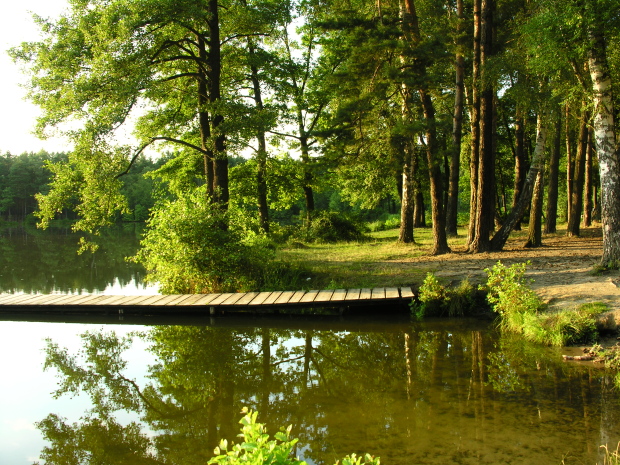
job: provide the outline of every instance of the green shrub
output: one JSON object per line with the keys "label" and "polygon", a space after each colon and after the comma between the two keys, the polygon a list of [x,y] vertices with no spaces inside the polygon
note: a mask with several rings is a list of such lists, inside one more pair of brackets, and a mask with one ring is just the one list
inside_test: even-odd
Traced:
{"label": "green shrub", "polygon": [[316,242],[330,243],[358,241],[365,239],[364,232],[365,228],[362,222],[344,213],[329,211],[322,211],[315,214],[307,231],[307,239]]}
{"label": "green shrub", "polygon": [[[243,408],[244,417],[239,421],[242,426],[240,437],[244,440],[240,443],[229,446],[227,440],[222,440],[219,446],[214,451],[216,455],[207,463],[222,465],[236,465],[240,464],[257,465],[308,465],[293,455],[293,450],[299,439],[290,439],[291,425],[286,429],[282,428],[275,434],[272,440],[266,432],[265,424],[256,423],[257,413]],[[353,454],[342,459],[342,465],[380,465],[380,460],[367,454],[362,458]]]}
{"label": "green shrub", "polygon": [[163,293],[202,293],[253,290],[261,286],[265,271],[274,258],[274,248],[266,237],[256,233],[245,225],[243,216],[237,212],[225,212],[218,206],[207,201],[204,189],[200,188],[181,198],[161,202],[154,208],[153,213],[147,224],[147,230],[140,250],[135,259],[145,265],[148,281],[159,282]]}
{"label": "green shrub", "polygon": [[400,227],[400,214],[383,214],[381,218],[368,224],[368,227],[372,233],[373,232],[395,229]]}
{"label": "green shrub", "polygon": [[486,269],[488,280],[484,287],[487,292],[487,299],[499,316],[499,322],[501,330],[522,334],[527,340],[550,345],[560,346],[569,344],[593,342],[598,338],[598,332],[596,328],[596,315],[602,311],[601,306],[583,306],[574,310],[566,310],[550,313],[542,312],[545,306],[539,296],[528,286],[529,282],[524,276],[527,263],[515,264],[505,267],[500,261],[490,269]]}
{"label": "green shrub", "polygon": [[466,279],[460,283],[457,288],[447,288],[442,285],[433,273],[428,273],[423,283],[418,292],[418,301],[414,301],[410,306],[413,314],[418,319],[428,316],[464,316],[472,314],[476,309],[477,305],[476,298],[477,291],[473,285]]}

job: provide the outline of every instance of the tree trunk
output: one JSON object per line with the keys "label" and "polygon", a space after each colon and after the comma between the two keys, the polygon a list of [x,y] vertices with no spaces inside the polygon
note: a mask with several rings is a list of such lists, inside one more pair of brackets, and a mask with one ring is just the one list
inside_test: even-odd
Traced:
{"label": "tree trunk", "polygon": [[530,209],[530,214],[528,232],[528,239],[524,246],[533,248],[542,246],[542,220],[543,198],[543,170],[541,169],[537,175],[533,190],[533,194]]}
{"label": "tree trunk", "polygon": [[559,161],[561,153],[561,129],[562,127],[561,114],[558,112],[555,130],[554,144],[549,164],[549,175],[547,201],[546,218],[544,232],[548,234],[556,232],[559,183]]}
{"label": "tree trunk", "polygon": [[471,109],[470,113],[471,135],[470,170],[470,208],[467,247],[471,251],[475,235],[476,221],[476,213],[478,209],[477,201],[478,181],[478,156],[480,141],[480,94],[478,88],[480,81],[480,48],[481,14],[480,10],[481,6],[481,0],[474,0],[473,14],[474,20],[473,63]]}
{"label": "tree trunk", "polygon": [[593,181],[592,176],[594,149],[593,132],[593,128],[589,126],[588,133],[588,141],[586,153],[584,179],[583,227],[590,227],[592,222],[592,210],[593,206],[592,197],[592,185]]}
{"label": "tree trunk", "polygon": [[[422,106],[426,127],[426,152],[431,189],[431,207],[433,227],[433,243],[431,254],[436,255],[450,252],[445,229],[445,218],[443,204],[443,190],[442,175],[440,166],[441,160],[437,145],[435,110],[432,100],[427,88],[427,78],[426,67],[423,63],[417,62],[415,68],[417,70],[418,92]],[[404,36],[411,46],[417,46],[420,41],[420,34],[417,15],[413,0],[402,0],[401,9]]]}
{"label": "tree trunk", "polygon": [[565,110],[566,115],[565,120],[565,137],[567,157],[566,167],[567,179],[566,185],[567,189],[567,217],[566,215],[567,222],[571,215],[571,209],[572,187],[574,168],[574,155],[571,137],[570,108],[566,103]]}
{"label": "tree trunk", "polygon": [[583,189],[584,183],[585,161],[588,143],[588,125],[590,118],[590,113],[586,108],[585,101],[582,105],[582,111],[580,121],[579,140],[576,157],[574,165],[574,173],[572,177],[571,194],[570,215],[568,220],[567,235],[571,237],[577,237],[580,233],[580,225],[582,210]]}
{"label": "tree trunk", "polygon": [[198,78],[198,93],[199,115],[199,120],[201,147],[204,151],[203,156],[204,172],[207,189],[207,195],[211,200],[213,197],[214,174],[213,153],[209,148],[209,139],[211,135],[209,115],[206,108],[209,98],[207,85],[208,79],[204,63],[207,63],[208,59],[205,41],[203,36],[198,34],[197,39],[200,61],[197,72]]}
{"label": "tree trunk", "polygon": [[478,165],[476,210],[474,219],[475,223],[473,240],[468,248],[470,252],[479,253],[488,251],[490,247],[490,235],[493,228],[495,199],[495,162],[493,129],[494,125],[494,90],[486,75],[485,66],[492,54],[494,0],[482,0],[480,6],[481,17],[480,26],[480,62],[481,72],[480,81],[485,84],[480,96],[480,107],[479,126],[480,136],[478,154]]}
{"label": "tree trunk", "polygon": [[304,194],[306,213],[306,221],[308,226],[310,224],[315,207],[313,190],[312,185],[313,181],[313,177],[310,165],[311,163],[311,159],[309,153],[309,147],[308,140],[303,127],[303,117],[300,110],[299,113],[299,123],[300,137],[299,139],[300,143],[302,167],[303,167],[303,182],[302,186]]}
{"label": "tree trunk", "polygon": [[446,231],[448,236],[457,236],[458,203],[460,164],[460,158],[462,134],[463,107],[464,95],[464,56],[462,50],[461,35],[464,28],[464,19],[463,0],[457,0],[456,6],[458,19],[456,32],[458,37],[457,42],[457,50],[455,60],[455,100],[453,117],[452,148],[449,171],[450,175],[448,193],[448,200],[446,206]]}
{"label": "tree trunk", "polygon": [[408,144],[404,151],[404,159],[402,177],[401,217],[399,236],[399,242],[406,243],[414,243],[414,196],[415,192],[414,187],[414,178],[417,167],[416,166],[417,156],[412,153],[413,149],[412,144]]}
{"label": "tree trunk", "polygon": [[[265,233],[269,233],[269,223],[266,176],[267,148],[265,130],[261,128],[257,132],[258,149],[256,154],[257,168],[257,201],[260,227]],[[259,113],[263,111],[263,104],[258,69],[256,65],[252,64],[250,66],[254,98],[256,108]],[[255,51],[254,45],[250,39],[248,39],[248,48],[251,64],[254,61]]]}
{"label": "tree trunk", "polygon": [[[515,150],[514,154],[515,158],[514,171],[514,186],[512,204],[512,209],[515,208],[522,190],[526,174],[525,145],[525,133],[523,113],[521,109],[517,110],[517,115],[515,123]],[[521,219],[519,219],[514,229],[518,231],[521,230]]]}
{"label": "tree trunk", "polygon": [[601,189],[601,217],[603,236],[603,253],[600,266],[607,268],[620,268],[620,154],[616,140],[614,117],[614,109],[612,95],[612,83],[607,62],[604,39],[597,28],[590,31],[591,45],[589,53],[589,65],[594,91],[593,101],[594,105],[594,119],[593,123],[599,166]]}
{"label": "tree trunk", "polygon": [[440,165],[436,148],[436,132],[434,107],[430,95],[423,90],[419,91],[427,126],[426,137],[426,150],[428,167],[430,182],[430,191],[433,236],[434,242],[431,251],[431,255],[437,255],[451,252],[448,245],[445,227],[445,219],[442,198],[443,189],[442,176]]}
{"label": "tree trunk", "polygon": [[[209,31],[209,51],[207,57],[207,84],[210,104],[220,104],[221,96],[221,50],[219,16],[219,8],[217,0],[208,0],[208,13],[206,21]],[[211,117],[211,134],[215,139],[213,179],[213,198],[223,209],[227,209],[229,198],[228,171],[228,159],[226,151],[226,138],[220,127],[224,121],[223,115],[216,113]]]}
{"label": "tree trunk", "polygon": [[414,211],[414,228],[426,228],[426,221],[424,196],[422,191],[417,184],[420,184],[416,182],[415,192]]}
{"label": "tree trunk", "polygon": [[546,130],[544,125],[542,112],[537,115],[537,132],[536,145],[529,170],[525,182],[521,197],[507,219],[491,240],[490,251],[501,251],[516,223],[523,215],[532,198],[535,182],[539,172],[542,168],[544,152],[546,140]]}

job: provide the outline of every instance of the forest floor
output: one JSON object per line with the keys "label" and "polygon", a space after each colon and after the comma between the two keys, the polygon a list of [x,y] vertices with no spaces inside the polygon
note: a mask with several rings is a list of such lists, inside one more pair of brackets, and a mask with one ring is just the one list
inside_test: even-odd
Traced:
{"label": "forest floor", "polygon": [[460,228],[458,237],[448,239],[453,253],[436,256],[429,255],[432,240],[430,228],[418,228],[415,232],[415,244],[398,243],[398,229],[371,233],[372,240],[360,243],[310,244],[297,248],[289,248],[283,251],[283,258],[301,263],[312,272],[313,278],[308,285],[315,289],[398,287],[411,286],[417,290],[429,272],[434,274],[443,285],[456,286],[466,278],[474,285],[486,282],[487,276],[485,270],[500,261],[507,267],[515,263],[529,262],[525,276],[533,280],[531,287],[552,308],[575,308],[584,303],[602,302],[616,312],[616,320],[620,323],[620,271],[595,274],[594,269],[599,263],[602,256],[602,232],[599,224],[586,228],[581,227],[580,237],[566,237],[566,224],[560,224],[556,233],[543,235],[543,246],[538,248],[524,248],[528,230],[513,231],[502,252],[471,254],[466,252],[466,229]]}
{"label": "forest floor", "polygon": [[602,302],[618,315],[615,319],[620,322],[620,272],[616,271],[595,274],[593,270],[602,257],[602,232],[599,225],[587,228],[582,228],[580,237],[567,237],[565,227],[554,234],[544,235],[542,248],[524,248],[525,232],[513,234],[502,252],[477,254],[466,254],[464,246],[454,246],[452,254],[440,256],[418,256],[403,266],[409,266],[413,263],[430,268],[438,277],[455,285],[466,277],[477,284],[486,280],[485,268],[490,268],[499,261],[508,266],[514,263],[530,262],[526,270],[526,277],[533,279],[531,287],[552,308],[574,308],[584,303]]}

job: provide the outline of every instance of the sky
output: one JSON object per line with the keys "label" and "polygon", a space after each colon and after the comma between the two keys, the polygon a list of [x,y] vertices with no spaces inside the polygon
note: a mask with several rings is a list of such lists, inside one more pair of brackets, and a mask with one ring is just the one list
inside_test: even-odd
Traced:
{"label": "sky", "polygon": [[49,152],[70,150],[70,146],[67,141],[57,138],[41,140],[32,134],[39,112],[38,107],[24,100],[27,91],[19,85],[26,82],[26,77],[8,55],[7,50],[25,41],[34,41],[40,38],[37,26],[32,19],[31,11],[43,17],[50,17],[55,18],[67,8],[68,4],[67,0],[17,0],[3,3],[0,21],[0,153],[10,152],[15,155],[25,152],[38,152],[43,149]]}

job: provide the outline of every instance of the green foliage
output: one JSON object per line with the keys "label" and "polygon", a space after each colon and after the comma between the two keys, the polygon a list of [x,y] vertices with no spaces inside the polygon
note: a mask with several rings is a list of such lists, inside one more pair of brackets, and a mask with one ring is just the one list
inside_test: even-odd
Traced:
{"label": "green foliage", "polygon": [[163,293],[201,293],[252,290],[260,286],[264,270],[273,260],[273,250],[265,237],[255,233],[246,227],[243,216],[237,212],[228,212],[208,201],[204,187],[175,200],[164,200],[156,206],[147,224],[148,228],[140,251],[135,259],[147,268],[149,281],[159,282]]}
{"label": "green foliage", "polygon": [[232,445],[230,451],[227,440],[222,440],[214,452],[217,455],[210,460],[208,464],[241,464],[241,463],[258,465],[263,464],[294,465],[300,465],[306,463],[292,457],[293,448],[299,439],[290,439],[291,425],[286,429],[282,429],[274,435],[274,439],[270,439],[264,425],[256,422],[258,412],[251,412],[244,409],[245,416],[239,421],[242,426],[240,435],[243,439],[242,443]]}
{"label": "green foliage", "polygon": [[[243,409],[244,417],[238,422],[242,425],[240,437],[244,439],[241,443],[232,445],[230,449],[227,441],[223,439],[214,451],[216,455],[207,463],[223,465],[227,464],[232,465],[242,464],[257,465],[307,465],[306,462],[292,456],[294,448],[299,439],[290,439],[292,425],[285,429],[283,428],[275,434],[272,440],[266,432],[265,424],[257,423],[257,412],[249,411],[245,408]],[[357,457],[355,453],[342,459],[342,465],[380,465],[380,460],[367,454],[363,457]],[[337,460],[336,464],[341,463]]]}
{"label": "green foliage", "polygon": [[321,211],[314,215],[311,223],[307,231],[307,239],[317,242],[327,243],[346,242],[359,241],[365,239],[364,228],[363,223],[350,216],[343,213],[330,211]]}
{"label": "green foliage", "polygon": [[524,276],[527,263],[514,264],[507,268],[499,262],[490,269],[486,269],[488,276],[487,282],[484,287],[487,292],[487,299],[494,309],[500,316],[499,325],[503,331],[521,334],[528,340],[549,345],[559,346],[577,343],[590,342],[597,339],[598,335],[595,323],[595,318],[603,309],[599,306],[583,306],[574,310],[566,310],[550,313],[542,313],[544,306],[540,298],[528,285],[528,281]]}
{"label": "green foliage", "polygon": [[526,313],[536,313],[543,306],[542,302],[535,292],[528,287],[529,282],[524,277],[526,267],[530,262],[514,264],[508,267],[504,266],[500,261],[490,269],[484,269],[488,276],[486,284],[484,288],[487,292],[487,300],[492,306],[494,310],[502,316],[517,312]]}
{"label": "green foliage", "polygon": [[369,223],[368,226],[371,232],[383,231],[384,230],[395,229],[400,227],[400,214],[385,214],[379,219],[373,222]]}
{"label": "green foliage", "polygon": [[457,288],[447,288],[442,285],[433,273],[428,273],[419,291],[418,301],[412,301],[410,307],[413,315],[418,319],[428,316],[449,316],[449,317],[470,315],[477,309],[476,289],[467,279],[461,282]]}

